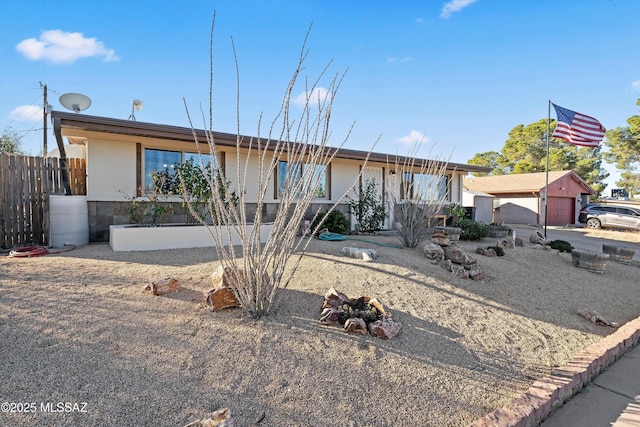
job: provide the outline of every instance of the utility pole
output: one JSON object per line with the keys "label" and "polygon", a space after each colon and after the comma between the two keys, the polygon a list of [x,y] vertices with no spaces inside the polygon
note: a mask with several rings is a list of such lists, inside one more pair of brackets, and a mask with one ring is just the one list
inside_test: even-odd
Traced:
{"label": "utility pole", "polygon": [[40,86],[43,87],[43,145],[43,157],[46,158],[48,153],[47,148],[47,129],[48,107],[49,109],[47,98],[47,85],[40,82]]}

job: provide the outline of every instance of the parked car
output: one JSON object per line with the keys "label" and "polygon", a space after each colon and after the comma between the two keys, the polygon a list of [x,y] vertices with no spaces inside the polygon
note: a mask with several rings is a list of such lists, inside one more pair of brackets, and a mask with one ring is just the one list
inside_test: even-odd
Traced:
{"label": "parked car", "polygon": [[579,223],[585,223],[587,228],[622,228],[627,229],[640,230],[640,208],[624,206],[590,204],[579,211]]}

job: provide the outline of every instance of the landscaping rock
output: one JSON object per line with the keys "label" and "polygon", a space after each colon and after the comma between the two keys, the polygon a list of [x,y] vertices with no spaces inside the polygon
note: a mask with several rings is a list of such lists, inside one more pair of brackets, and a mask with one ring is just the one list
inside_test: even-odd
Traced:
{"label": "landscaping rock", "polygon": [[220,265],[216,271],[212,273],[211,278],[214,289],[225,287],[228,288],[235,288],[237,283],[241,281],[244,276],[244,272],[241,270],[235,270],[229,267],[225,267]]}
{"label": "landscaping rock", "polygon": [[460,278],[464,279],[468,279],[469,275],[468,270],[464,268],[464,266],[456,264],[452,264],[452,272],[457,276]]}
{"label": "landscaping rock", "polygon": [[438,245],[442,247],[448,246],[451,244],[451,240],[447,237],[432,237],[432,240],[433,244]]}
{"label": "landscaping rock", "polygon": [[356,318],[351,318],[347,319],[344,326],[344,330],[349,333],[353,333],[362,335],[366,335],[368,332],[366,323],[363,319],[355,317]]}
{"label": "landscaping rock", "polygon": [[490,257],[494,257],[497,256],[497,255],[494,249],[490,248],[479,247],[476,249],[476,253],[486,256]]}
{"label": "landscaping rock", "polygon": [[617,322],[612,322],[606,319],[601,315],[597,312],[592,310],[588,311],[589,310],[578,310],[578,314],[594,323],[594,324],[604,326],[609,326],[614,328],[618,328],[622,325]]}
{"label": "landscaping rock", "polygon": [[145,288],[145,290],[151,290],[152,294],[157,296],[166,294],[171,292],[178,291],[182,289],[176,278],[167,277],[161,278],[157,278],[149,277],[150,282]]}
{"label": "landscaping rock", "polygon": [[477,263],[477,259],[472,257],[465,253],[464,254],[462,264],[464,267],[468,269],[470,266],[478,264]]}
{"label": "landscaping rock", "polygon": [[425,245],[423,249],[424,256],[432,260],[439,261],[444,258],[444,251],[441,246],[435,243],[431,243]]}
{"label": "landscaping rock", "polygon": [[444,269],[450,272],[452,271],[452,263],[451,261],[447,259],[442,259],[438,265]]}
{"label": "landscaping rock", "polygon": [[229,267],[224,267],[221,265],[211,276],[211,278],[214,288],[204,292],[205,304],[211,307],[213,311],[218,311],[227,308],[241,307],[234,290],[238,282],[243,279],[244,273],[242,270],[235,270]]}
{"label": "landscaping rock", "polygon": [[480,266],[474,265],[468,269],[468,272],[469,278],[473,279],[474,281],[478,281],[483,280],[484,277],[479,267]]}
{"label": "landscaping rock", "polygon": [[232,288],[226,287],[220,287],[220,288],[208,290],[205,294],[205,301],[206,305],[210,306],[213,311],[218,311],[223,309],[228,308],[240,307],[240,304]]}
{"label": "landscaping rock", "polygon": [[183,427],[235,427],[236,425],[235,420],[231,417],[230,412],[228,408],[223,408],[207,415],[201,419],[188,424]]}
{"label": "landscaping rock", "polygon": [[395,321],[389,317],[384,317],[383,319],[373,322],[369,324],[369,330],[371,334],[383,339],[390,339],[394,337],[400,330],[402,326],[400,322]]}
{"label": "landscaping rock", "polygon": [[454,263],[458,264],[462,264],[465,258],[465,254],[459,247],[452,245],[443,248],[444,250],[444,255],[445,259],[449,260]]}
{"label": "landscaping rock", "polygon": [[339,292],[332,287],[327,292],[324,297],[324,301],[322,309],[328,308],[338,308],[344,303],[350,300],[346,294]]}
{"label": "landscaping rock", "polygon": [[344,247],[341,251],[341,255],[348,256],[355,259],[360,259],[366,261],[370,261],[378,258],[377,252],[373,249],[366,249],[351,247]]}
{"label": "landscaping rock", "polygon": [[517,247],[522,247],[524,246],[523,241],[521,238],[516,237],[514,240],[514,245]]}

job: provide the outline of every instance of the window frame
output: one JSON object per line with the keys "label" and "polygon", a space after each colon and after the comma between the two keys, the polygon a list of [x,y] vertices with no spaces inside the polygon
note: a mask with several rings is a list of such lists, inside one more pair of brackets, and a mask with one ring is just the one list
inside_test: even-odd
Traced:
{"label": "window frame", "polygon": [[[403,200],[414,200],[414,193],[416,185],[416,176],[425,177],[429,177],[432,179],[436,179],[437,175],[414,172],[403,171],[401,174],[400,189],[400,193]],[[445,174],[440,177],[444,182],[440,184],[440,193],[444,192],[445,201],[451,201],[450,188],[449,189],[451,181],[450,176]],[[411,184],[410,193],[406,199],[406,192],[404,188],[405,184],[407,181]],[[422,203],[428,203],[436,200],[428,200],[421,197],[417,200]],[[406,176],[410,176],[409,180],[404,179]]]}
{"label": "window frame", "polygon": [[[185,163],[189,158],[193,158],[196,165],[200,166],[198,158],[200,156],[208,156],[211,160],[211,155],[208,153],[200,153],[190,150],[186,150],[163,148],[142,146],[142,144],[138,143],[136,153],[138,158],[137,165],[138,170],[136,174],[137,178],[136,186],[137,188],[136,193],[138,197],[142,196],[149,193],[150,188],[148,184],[147,174],[152,172],[148,172],[146,154],[147,150],[158,151],[173,153],[180,153],[180,164]],[[222,175],[224,175],[224,152],[218,152],[214,158],[216,162],[212,162],[212,171],[219,170]],[[175,163],[166,167],[173,168]]]}
{"label": "window frame", "polygon": [[[324,175],[324,179],[320,181],[324,183],[324,196],[320,197],[313,197],[314,200],[331,200],[331,182],[330,178],[331,174],[331,164],[322,165],[307,163],[294,163],[299,169],[299,177],[301,180],[305,172],[305,167],[309,167],[312,166],[316,168],[323,168],[322,174]],[[289,166],[290,162],[286,160],[281,160],[275,165],[274,182],[274,200],[281,200],[281,192],[285,182],[281,182],[281,166],[285,165]],[[286,170],[283,175],[286,177],[288,170]],[[311,179],[314,179],[316,172],[314,172]],[[300,196],[297,194],[296,198]]]}

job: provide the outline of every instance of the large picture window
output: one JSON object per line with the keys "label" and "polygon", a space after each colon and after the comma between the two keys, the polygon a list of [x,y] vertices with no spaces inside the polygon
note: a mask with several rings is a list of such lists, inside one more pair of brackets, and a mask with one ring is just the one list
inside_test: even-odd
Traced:
{"label": "large picture window", "polygon": [[432,201],[440,200],[447,197],[447,187],[448,181],[446,176],[440,176],[427,174],[411,173],[406,172],[402,174],[402,192],[403,198],[428,202]]}
{"label": "large picture window", "polygon": [[[314,197],[319,199],[328,198],[328,180],[327,167],[320,165],[304,164],[294,163],[292,164],[285,161],[280,161],[277,168],[276,187],[276,197],[280,198],[284,189],[287,184],[286,180],[288,176],[294,179],[301,180],[306,175],[311,183],[317,182],[314,192]],[[295,185],[294,181],[289,185]],[[310,167],[313,171],[309,172]]]}
{"label": "large picture window", "polygon": [[206,165],[211,162],[212,171],[218,168],[218,161],[214,158],[212,163],[210,154],[203,154],[201,155],[197,153],[176,151],[153,149],[144,149],[144,188],[146,192],[154,187],[153,175],[159,173],[167,173],[171,176],[175,175],[175,165],[180,164],[187,161],[192,160],[195,166],[201,166],[201,161]]}

